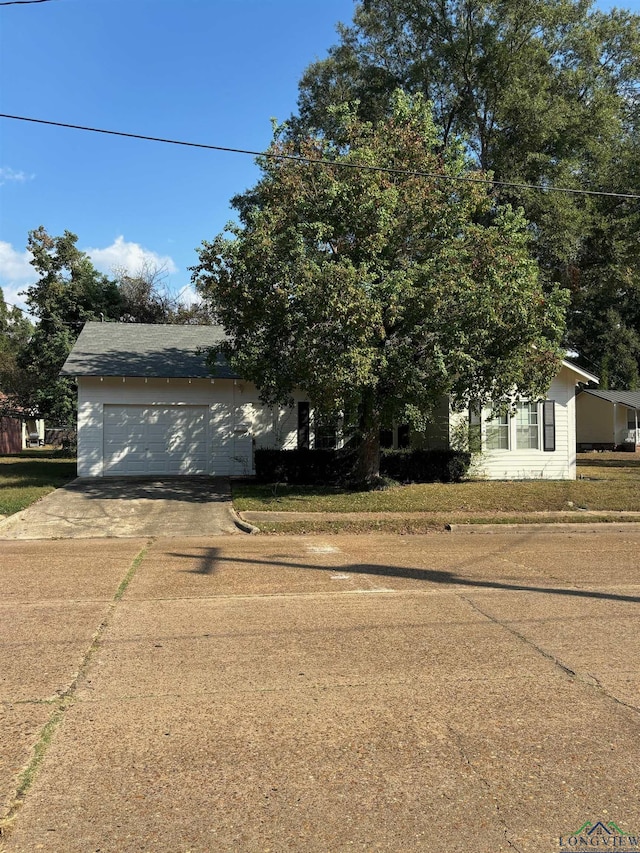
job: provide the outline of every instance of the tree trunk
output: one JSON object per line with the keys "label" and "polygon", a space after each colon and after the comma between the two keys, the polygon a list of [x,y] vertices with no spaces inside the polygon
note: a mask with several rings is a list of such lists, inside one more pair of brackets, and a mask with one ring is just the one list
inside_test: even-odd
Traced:
{"label": "tree trunk", "polygon": [[363,396],[360,408],[356,450],[356,458],[352,474],[353,484],[359,487],[370,488],[376,484],[379,477],[380,453],[380,416],[376,406],[375,392],[371,390],[366,390]]}

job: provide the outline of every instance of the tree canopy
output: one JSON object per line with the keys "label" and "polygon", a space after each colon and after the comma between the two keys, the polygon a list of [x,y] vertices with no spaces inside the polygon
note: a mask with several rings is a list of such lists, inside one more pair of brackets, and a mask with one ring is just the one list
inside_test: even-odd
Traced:
{"label": "tree canopy", "polygon": [[[564,313],[564,297],[556,288],[544,294],[535,261],[529,255],[526,223],[518,211],[496,204],[485,183],[457,179],[485,176],[470,172],[465,147],[449,135],[446,143],[423,97],[394,93],[388,115],[372,125],[345,107],[333,110],[334,138],[316,134],[290,140],[287,128],[277,129],[268,157],[261,158],[262,177],[254,188],[232,200],[241,221],[202,246],[192,279],[231,338],[222,350],[240,374],[256,383],[266,403],[286,403],[295,387],[303,387],[314,406],[325,412],[357,411],[358,481],[370,481],[377,473],[380,426],[396,418],[421,427],[444,393],[457,405],[501,399],[515,390],[533,398],[544,393],[557,368]],[[277,158],[298,151],[308,162]],[[354,168],[357,163],[379,168]]]}
{"label": "tree canopy", "polygon": [[[357,5],[352,25],[339,27],[339,43],[331,48],[326,59],[311,64],[301,79],[298,114],[290,123],[291,137],[304,139],[309,132],[319,132],[333,139],[339,131],[334,104],[356,103],[359,116],[375,123],[389,116],[395,88],[422,94],[433,103],[435,122],[443,128],[444,140],[461,135],[478,167],[491,171],[496,180],[535,185],[637,193],[640,102],[640,16],[618,9],[603,13],[586,0],[364,0]],[[603,374],[605,386],[632,387],[637,381],[640,360],[637,286],[628,283],[640,280],[640,247],[630,225],[637,224],[638,200],[620,200],[502,187],[499,199],[524,208],[534,238],[531,246],[546,284],[560,282],[573,297],[565,345],[577,350],[584,365]]]}

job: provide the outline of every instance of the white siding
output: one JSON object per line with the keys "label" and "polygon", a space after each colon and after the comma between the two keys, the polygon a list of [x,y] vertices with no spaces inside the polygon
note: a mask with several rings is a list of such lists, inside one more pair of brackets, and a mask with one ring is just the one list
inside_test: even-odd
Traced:
{"label": "white siding", "polygon": [[[80,377],[78,384],[78,477],[104,477],[104,405],[119,406],[127,405],[147,407],[207,406],[207,428],[206,473],[212,475],[253,474],[253,446],[291,448],[297,445],[297,408],[274,410],[267,408],[260,402],[258,392],[253,384],[238,380],[177,380],[130,378],[106,378]],[[295,401],[307,399],[301,394],[296,394]]]}
{"label": "white siding", "polygon": [[516,444],[516,426],[514,417],[510,419],[509,432],[509,449],[488,451],[484,450],[473,473],[491,479],[574,479],[576,474],[575,395],[574,377],[563,367],[552,383],[546,398],[555,402],[555,431],[556,447],[555,451],[543,451],[542,405],[539,406],[539,442],[538,449],[517,449]]}

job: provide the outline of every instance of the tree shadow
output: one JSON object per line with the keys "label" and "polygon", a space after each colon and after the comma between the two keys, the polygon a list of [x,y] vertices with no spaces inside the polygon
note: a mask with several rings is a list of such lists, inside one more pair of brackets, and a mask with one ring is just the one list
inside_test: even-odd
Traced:
{"label": "tree shadow", "polygon": [[77,493],[94,500],[170,500],[194,503],[231,503],[231,492],[228,478],[201,476],[179,477],[181,476],[160,478],[156,476],[147,478],[101,478],[97,480],[76,480],[62,487],[67,491]]}
{"label": "tree shadow", "polygon": [[640,454],[636,453],[628,453],[629,460],[611,459],[595,459],[581,460],[578,458],[577,468],[579,473],[580,468],[586,467],[603,468],[640,468]]}

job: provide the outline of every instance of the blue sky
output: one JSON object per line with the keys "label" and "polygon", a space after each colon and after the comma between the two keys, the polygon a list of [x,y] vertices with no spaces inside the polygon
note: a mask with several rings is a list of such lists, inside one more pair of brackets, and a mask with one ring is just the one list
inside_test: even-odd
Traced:
{"label": "blue sky", "polygon": [[[335,23],[352,19],[353,0],[57,0],[48,3],[0,7],[0,112],[217,145],[262,150],[271,142],[271,116],[283,121],[295,110],[298,80],[306,66],[336,42]],[[259,174],[251,157],[148,143],[0,119],[0,283],[7,301],[23,304],[17,294],[34,276],[25,251],[28,231],[42,224],[54,236],[69,230],[79,235],[78,246],[90,252],[95,264],[106,272],[116,263],[135,268],[146,256],[167,266],[170,286],[177,291],[189,283],[188,266],[197,262],[196,247],[219,232],[233,215],[228,203],[232,196],[253,184]]]}
{"label": "blue sky", "polygon": [[[354,0],[56,0],[46,3],[0,7],[0,112],[224,146],[263,150],[271,139],[271,116],[283,121],[296,109],[297,83],[305,67],[337,41],[335,23],[351,21]],[[42,224],[54,236],[70,229],[103,272],[122,264],[134,272],[145,259],[166,266],[169,286],[177,292],[189,284],[189,266],[197,262],[196,247],[222,230],[233,214],[228,200],[254,183],[259,173],[251,157],[156,144],[0,119],[0,282],[6,301],[23,304],[18,294],[34,277],[25,248],[28,231]],[[628,0],[620,5],[640,12],[640,0]]]}

